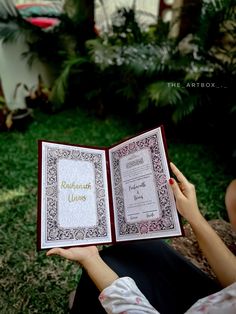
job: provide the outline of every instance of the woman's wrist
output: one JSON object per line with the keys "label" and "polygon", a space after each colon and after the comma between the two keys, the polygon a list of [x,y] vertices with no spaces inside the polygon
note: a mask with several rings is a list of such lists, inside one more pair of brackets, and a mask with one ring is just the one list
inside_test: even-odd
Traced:
{"label": "woman's wrist", "polygon": [[115,280],[119,278],[119,277],[103,260],[98,253],[97,255],[91,256],[87,258],[83,261],[83,266],[85,270],[91,279],[100,291],[104,290],[106,288],[112,284]]}
{"label": "woman's wrist", "polygon": [[188,220],[189,223],[193,229],[200,228],[201,228],[202,224],[206,223],[206,219],[204,217],[200,212],[199,210],[199,212]]}
{"label": "woman's wrist", "polygon": [[82,267],[86,269],[90,264],[98,261],[102,259],[101,258],[98,251],[97,252],[86,256],[84,258],[77,261]]}

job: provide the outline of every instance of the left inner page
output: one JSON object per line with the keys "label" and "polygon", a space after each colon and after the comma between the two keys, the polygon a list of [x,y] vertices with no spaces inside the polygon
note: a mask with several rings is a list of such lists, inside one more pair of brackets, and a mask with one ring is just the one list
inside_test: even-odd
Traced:
{"label": "left inner page", "polygon": [[110,223],[110,215],[108,191],[106,161],[105,150],[41,141],[39,143],[39,222],[40,226],[38,235],[40,240],[39,249],[44,249],[48,248],[108,243],[112,241]]}

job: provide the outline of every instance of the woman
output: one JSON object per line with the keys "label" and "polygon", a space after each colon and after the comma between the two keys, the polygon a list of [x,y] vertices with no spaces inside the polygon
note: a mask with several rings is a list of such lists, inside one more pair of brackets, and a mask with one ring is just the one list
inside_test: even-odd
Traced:
{"label": "woman", "polygon": [[178,211],[190,224],[196,236],[202,251],[212,268],[218,280],[214,281],[168,246],[165,242],[158,240],[151,240],[139,241],[111,246],[99,253],[95,246],[65,249],[57,248],[48,251],[47,256],[56,254],[77,262],[85,269],[78,286],[73,306],[72,313],[84,314],[89,313],[97,314],[101,313],[124,314],[159,313],[163,314],[188,313],[208,313],[231,314],[236,313],[236,258],[225,245],[200,213],[197,203],[195,188],[176,167],[172,162],[171,168],[178,181],[172,178],[168,180],[173,190]]}
{"label": "woman", "polygon": [[228,214],[229,219],[233,230],[236,232],[236,178],[229,183],[229,184],[226,190],[225,197],[225,203]]}

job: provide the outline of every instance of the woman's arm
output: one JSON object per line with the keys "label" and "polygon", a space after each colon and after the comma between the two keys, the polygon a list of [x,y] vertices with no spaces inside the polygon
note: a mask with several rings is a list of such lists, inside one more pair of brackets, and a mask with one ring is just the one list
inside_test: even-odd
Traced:
{"label": "woman's arm", "polygon": [[102,260],[96,247],[94,245],[89,247],[76,247],[67,249],[57,248],[52,249],[47,252],[47,256],[54,255],[59,255],[65,258],[70,260],[75,261],[82,265],[87,272],[89,276],[94,283],[101,292],[103,290],[112,284],[117,278],[118,280],[118,275]]}
{"label": "woman's arm", "polygon": [[156,311],[138,288],[133,280],[128,277],[118,278],[118,275],[102,260],[96,247],[94,245],[89,247],[78,247],[66,249],[58,248],[52,249],[47,252],[47,256],[54,255],[59,255],[70,260],[78,262],[85,268],[88,274],[101,293],[99,299],[106,312],[110,314],[127,313],[140,314],[144,313],[151,314],[156,314],[160,313]]}
{"label": "woman's arm", "polygon": [[227,247],[201,214],[198,207],[195,189],[194,185],[189,182],[173,163],[170,164],[172,170],[178,181],[171,178],[170,180],[170,184],[173,190],[175,196],[177,208],[180,213],[190,224],[195,234],[202,252],[207,259],[214,272],[222,286],[227,286],[236,281],[236,257]]}

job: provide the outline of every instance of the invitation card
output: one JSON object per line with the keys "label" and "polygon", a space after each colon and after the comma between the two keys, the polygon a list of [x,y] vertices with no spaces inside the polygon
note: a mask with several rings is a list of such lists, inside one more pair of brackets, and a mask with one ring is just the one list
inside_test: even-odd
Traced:
{"label": "invitation card", "polygon": [[133,240],[153,238],[164,238],[182,235],[182,230],[174,199],[173,193],[167,182],[170,176],[168,164],[167,151],[165,144],[164,128],[161,126],[133,137],[109,148],[84,147],[79,145],[51,142],[40,140],[39,145],[38,226],[38,249],[46,249],[54,247],[68,247],[72,246],[105,244]]}

